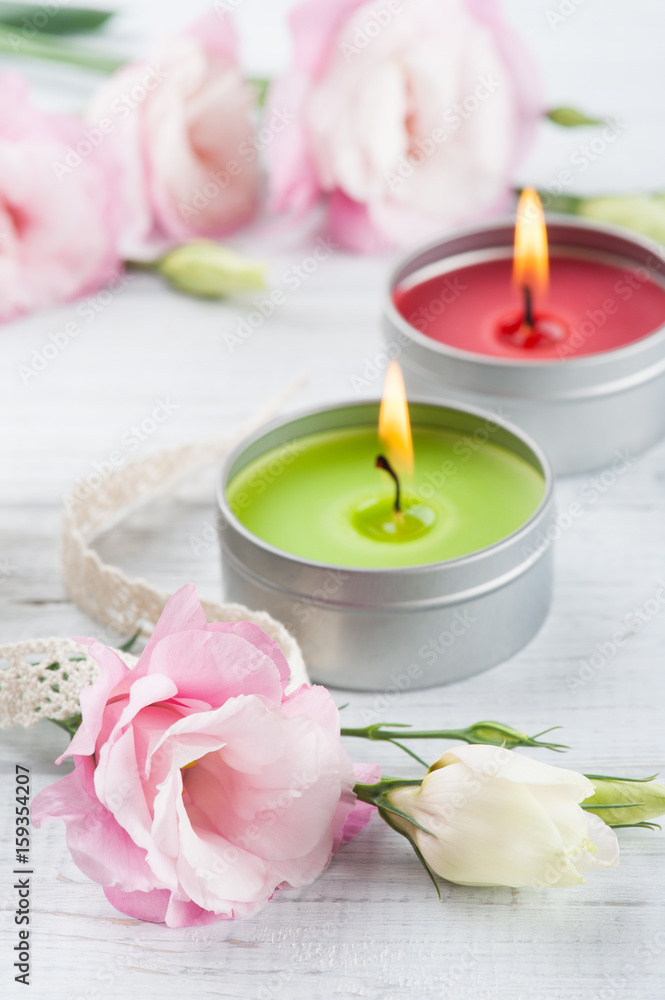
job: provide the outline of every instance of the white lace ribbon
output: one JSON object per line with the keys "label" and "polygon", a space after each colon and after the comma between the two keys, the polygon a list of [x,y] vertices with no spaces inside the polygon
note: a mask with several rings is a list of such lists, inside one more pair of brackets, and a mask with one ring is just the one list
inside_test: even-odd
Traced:
{"label": "white lace ribbon", "polygon": [[[99,485],[65,507],[62,534],[62,572],[65,585],[78,607],[110,628],[117,636],[151,632],[171,594],[159,589],[143,578],[128,578],[119,567],[104,562],[91,546],[93,540],[137,507],[172,489],[179,481],[211,463],[218,464],[240,440],[277,412],[282,403],[302,384],[300,380],[261,409],[237,433],[203,442],[189,443],[162,450],[113,470]],[[62,719],[79,711],[79,693],[96,678],[97,668],[85,647],[70,638],[30,639],[0,647],[0,706],[0,729],[17,724],[30,727],[43,717]],[[201,600],[208,621],[247,621],[258,625],[277,642],[291,667],[291,686],[309,681],[300,646],[291,634],[265,611],[252,611],[241,605]],[[137,659],[124,652],[120,654],[131,667]]]}

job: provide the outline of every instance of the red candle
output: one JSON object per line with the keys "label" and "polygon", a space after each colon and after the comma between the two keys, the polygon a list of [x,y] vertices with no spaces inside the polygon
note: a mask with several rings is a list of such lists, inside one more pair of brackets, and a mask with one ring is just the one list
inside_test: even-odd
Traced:
{"label": "red candle", "polygon": [[641,339],[665,324],[665,290],[645,267],[631,265],[582,250],[554,250],[549,257],[549,275],[544,223],[539,237],[532,215],[527,223],[526,239],[518,224],[515,262],[500,248],[492,258],[465,265],[463,256],[452,270],[450,260],[436,276],[414,275],[392,292],[396,308],[410,324],[433,340],[470,353],[525,362],[556,360],[614,350]]}

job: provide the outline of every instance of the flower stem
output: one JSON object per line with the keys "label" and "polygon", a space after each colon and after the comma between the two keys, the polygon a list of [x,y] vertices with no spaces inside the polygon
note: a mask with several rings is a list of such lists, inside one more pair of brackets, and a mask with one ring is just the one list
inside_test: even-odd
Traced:
{"label": "flower stem", "polygon": [[443,739],[461,741],[471,744],[479,744],[508,747],[525,746],[544,748],[559,752],[568,748],[564,745],[540,741],[536,738],[546,733],[539,733],[532,737],[513,728],[497,722],[480,722],[463,729],[435,730],[415,730],[403,723],[375,723],[365,727],[342,727],[340,731],[342,736],[356,737],[377,741],[397,742],[406,739]]}
{"label": "flower stem", "polygon": [[[359,728],[341,727],[341,735],[368,739],[373,740],[392,741],[397,738],[402,739],[408,738],[413,739],[460,739],[461,730],[436,730],[430,731],[410,730],[404,733],[403,729],[410,728],[405,725],[393,723],[382,723]],[[399,731],[383,730],[384,725],[400,726]]]}

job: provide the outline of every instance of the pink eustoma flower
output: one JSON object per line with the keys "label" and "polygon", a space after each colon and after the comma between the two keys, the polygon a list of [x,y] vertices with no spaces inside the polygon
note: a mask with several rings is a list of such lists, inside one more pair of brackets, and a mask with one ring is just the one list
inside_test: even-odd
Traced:
{"label": "pink eustoma flower", "polygon": [[[103,886],[108,900],[125,914],[175,927],[205,924],[221,919],[251,916],[281,887],[308,885],[326,868],[337,848],[361,830],[373,808],[355,801],[355,769],[341,745],[337,710],[326,688],[302,686],[287,695],[288,665],[277,645],[256,625],[245,623],[207,623],[193,586],[183,587],[169,602],[136,666],[130,670],[114,651],[90,641],[101,672],[96,682],[81,693],[82,724],[63,757],[73,755],[76,770],[40,792],[33,803],[33,823],[59,818],[66,822],[68,846],[79,869]],[[376,768],[359,769],[360,780],[377,780]]]}
{"label": "pink eustoma flower", "polygon": [[328,198],[329,234],[345,247],[360,251],[379,250],[431,237],[452,226],[486,216],[508,205],[514,169],[530,140],[543,109],[536,70],[524,46],[503,19],[496,0],[305,0],[292,14],[295,55],[292,69],[271,88],[266,117],[280,110],[295,118],[270,144],[272,209],[302,213],[322,196]]}
{"label": "pink eustoma flower", "polygon": [[244,79],[237,61],[237,41],[230,18],[214,12],[204,16],[180,36],[162,40],[145,59],[130,63],[118,71],[98,90],[85,114],[90,126],[106,133],[105,141],[114,152],[120,169],[124,210],[121,245],[124,256],[149,256],[152,245],[196,237],[216,238],[224,236],[248,220],[256,210],[259,194],[258,152],[253,139],[252,108],[255,98],[251,87]]}
{"label": "pink eustoma flower", "polygon": [[[25,82],[17,74],[0,74],[0,319],[5,320],[56,303],[68,301],[101,287],[117,274],[120,264],[116,254],[117,218],[113,166],[104,151],[95,149],[87,139],[82,122],[68,116],[43,113],[30,105]],[[78,145],[87,152],[84,157],[75,151]]]}

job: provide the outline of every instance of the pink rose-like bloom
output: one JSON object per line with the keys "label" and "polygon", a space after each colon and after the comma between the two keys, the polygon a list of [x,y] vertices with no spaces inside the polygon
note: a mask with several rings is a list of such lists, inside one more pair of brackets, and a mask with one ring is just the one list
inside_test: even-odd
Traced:
{"label": "pink rose-like bloom", "polygon": [[82,122],[67,116],[43,113],[30,105],[25,82],[17,74],[0,74],[0,319],[5,320],[54,303],[68,301],[105,285],[117,272],[119,265],[115,250],[116,222],[112,168],[104,155],[95,151],[73,168],[64,165],[68,147],[74,147],[84,139]]}
{"label": "pink rose-like bloom", "polygon": [[276,211],[304,212],[323,194],[328,195],[330,236],[351,249],[367,251],[402,245],[440,233],[445,228],[490,214],[508,204],[511,175],[533,132],[542,109],[536,73],[524,47],[503,20],[495,0],[307,0],[292,15],[295,51],[294,68],[272,88],[267,109],[284,108],[297,117],[270,145],[272,206]]}
{"label": "pink rose-like bloom", "polygon": [[237,41],[230,20],[213,12],[194,24],[183,36],[162,41],[145,60],[131,63],[114,74],[98,91],[85,115],[91,128],[97,128],[114,151],[120,168],[125,214],[121,245],[124,256],[144,255],[153,241],[179,241],[194,237],[218,238],[247,221],[257,208],[259,178],[251,115],[254,98],[251,86],[244,80],[237,63]]}
{"label": "pink rose-like bloom", "polygon": [[[302,686],[287,695],[288,665],[278,646],[256,625],[245,623],[207,623],[193,585],[179,590],[167,605],[136,667],[131,671],[113,651],[91,640],[91,651],[100,666],[100,677],[81,694],[82,724],[63,757],[74,755],[75,771],[38,793],[32,809],[33,824],[56,818],[66,821],[68,846],[79,869],[103,886],[109,902],[130,916],[175,926],[188,926],[253,915],[279,887],[308,885],[325,869],[338,846],[355,836],[369,819],[373,808],[355,800],[353,765],[340,744],[338,712],[326,688]],[[358,769],[359,780],[377,780],[376,768]]]}

